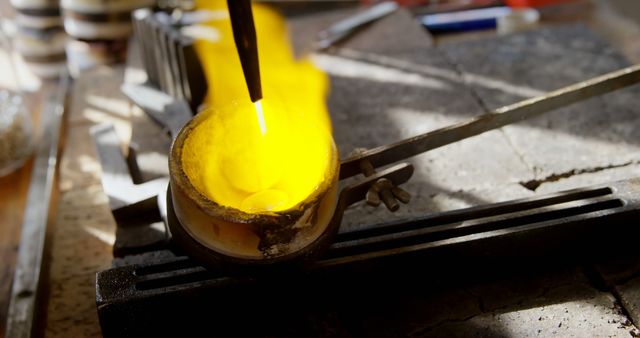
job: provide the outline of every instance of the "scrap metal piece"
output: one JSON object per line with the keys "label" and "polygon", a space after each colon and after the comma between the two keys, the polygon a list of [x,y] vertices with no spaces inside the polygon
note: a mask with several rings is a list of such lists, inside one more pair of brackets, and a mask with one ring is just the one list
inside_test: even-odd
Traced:
{"label": "scrap metal piece", "polygon": [[32,171],[21,235],[7,318],[7,337],[15,337],[20,338],[37,336],[34,329],[35,314],[39,296],[38,291],[41,277],[47,224],[52,196],[56,170],[62,121],[65,109],[65,102],[70,80],[67,74],[63,74],[61,78],[58,92],[51,95],[46,101],[41,115],[43,135],[37,151]]}
{"label": "scrap metal piece", "polygon": [[193,117],[193,112],[185,100],[178,100],[162,91],[147,85],[141,85],[129,83],[123,83],[120,90],[134,103],[138,106],[157,123],[167,129],[172,138],[175,138],[184,125]]}
{"label": "scrap metal piece", "polygon": [[109,204],[113,212],[117,215],[126,209],[143,202],[148,199],[155,199],[159,192],[166,188],[168,182],[168,178],[160,178],[140,184],[135,184],[130,173],[130,169],[120,148],[120,142],[112,124],[101,124],[91,128],[91,133],[95,141],[97,152],[99,156],[102,167],[102,174],[101,178],[104,190],[109,198]]}
{"label": "scrap metal piece", "polygon": [[[207,92],[207,83],[202,66],[195,51],[194,40],[182,34],[180,24],[163,12],[154,12],[145,8],[133,11],[133,23],[135,36],[140,47],[143,64],[147,77],[147,83],[136,85],[162,91],[175,100],[187,102],[191,111],[196,112],[198,107],[202,103]],[[137,103],[138,99],[130,93],[126,93],[132,101]]]}
{"label": "scrap metal piece", "polygon": [[118,257],[141,252],[149,248],[161,249],[166,247],[169,240],[169,234],[164,222],[162,212],[158,208],[159,197],[165,193],[168,185],[168,178],[164,177],[139,184],[135,183],[133,176],[140,176],[134,171],[138,164],[130,165],[136,159],[129,159],[129,165],[120,147],[120,142],[112,124],[102,124],[91,127],[91,131],[102,168],[101,179],[104,191],[108,197],[111,210],[118,226],[113,250],[114,256]]}

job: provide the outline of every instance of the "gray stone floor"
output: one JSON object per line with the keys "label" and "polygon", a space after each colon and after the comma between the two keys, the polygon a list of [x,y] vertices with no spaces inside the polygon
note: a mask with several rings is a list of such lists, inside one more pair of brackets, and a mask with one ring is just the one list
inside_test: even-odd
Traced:
{"label": "gray stone floor", "polygon": [[[582,25],[554,26],[498,38],[492,37],[434,47],[429,36],[409,26],[401,13],[380,21],[345,44],[333,54],[316,56],[315,61],[331,75],[332,94],[329,99],[336,141],[343,157],[356,147],[374,147],[460,121],[510,103],[623,67],[628,62],[603,39]],[[405,188],[415,196],[410,204],[395,213],[359,205],[348,210],[343,221],[345,230],[362,228],[385,220],[398,219],[613,181],[637,176],[640,172],[640,107],[637,103],[640,87],[636,86],[469,139],[413,158],[416,172]],[[521,337],[627,337],[637,333],[640,280],[638,259],[623,258],[594,267],[590,265],[551,271],[521,272],[463,286],[439,285],[382,296],[384,300],[339,311],[331,318],[330,323],[351,323],[336,332],[349,335],[437,337],[460,336]],[[420,47],[415,38],[421,33],[424,43]],[[308,17],[298,22],[309,24]]]}

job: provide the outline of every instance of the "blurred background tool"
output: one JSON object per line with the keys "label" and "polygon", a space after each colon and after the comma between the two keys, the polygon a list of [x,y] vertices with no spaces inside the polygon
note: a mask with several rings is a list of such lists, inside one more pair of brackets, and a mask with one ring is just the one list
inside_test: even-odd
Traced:
{"label": "blurred background tool", "polygon": [[67,61],[70,74],[74,77],[79,76],[81,72],[97,66],[114,64],[124,62],[126,58],[128,42],[132,32],[132,25],[131,14],[135,9],[153,6],[155,2],[150,0],[89,1],[65,0],[60,2],[63,18],[64,28],[70,39],[66,46]]}
{"label": "blurred background tool", "polygon": [[32,73],[37,76],[44,79],[58,77],[66,68],[65,45],[67,37],[62,26],[59,3],[55,0],[42,0],[34,1],[12,0],[11,4],[16,12],[15,23],[17,29],[13,42],[16,50],[22,57]]}
{"label": "blurred background tool", "polygon": [[572,0],[505,0],[505,3],[509,6],[516,8],[539,7],[547,6],[552,5],[559,4],[565,2],[569,2]]}
{"label": "blurred background tool", "polygon": [[251,100],[253,102],[259,101],[262,97],[262,93],[256,34],[250,0],[228,0],[227,2],[235,41]]}
{"label": "blurred background tool", "polygon": [[433,14],[429,14],[422,17],[422,23],[431,33],[441,33],[457,31],[469,31],[473,30],[495,28],[499,18],[509,15],[512,10],[508,7],[490,7],[488,8],[474,9],[468,10]]}
{"label": "blurred background tool", "polygon": [[399,7],[397,3],[392,1],[387,1],[373,6],[365,10],[336,23],[327,29],[319,32],[316,47],[319,50],[323,50],[346,38],[367,24],[386,16],[396,11]]}
{"label": "blurred background tool", "polygon": [[[194,40],[180,33],[183,21],[173,21],[169,14],[162,12],[154,12],[146,7],[133,12],[133,29],[135,38],[139,46],[142,65],[147,76],[146,83],[123,83],[121,87],[123,93],[154,120],[175,136],[178,130],[196,113],[206,94],[208,86],[201,64],[196,54]],[[182,19],[189,18],[183,15]]]}

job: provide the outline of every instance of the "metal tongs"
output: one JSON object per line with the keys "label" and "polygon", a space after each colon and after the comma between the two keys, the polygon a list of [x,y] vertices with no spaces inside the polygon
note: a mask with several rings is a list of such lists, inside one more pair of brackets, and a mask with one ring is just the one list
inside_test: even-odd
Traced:
{"label": "metal tongs", "polygon": [[397,186],[408,181],[413,173],[413,166],[408,163],[397,164],[378,172],[374,168],[383,167],[433,149],[459,141],[473,136],[517,122],[600,95],[608,93],[640,82],[640,64],[638,64],[556,90],[543,95],[525,100],[499,108],[491,112],[454,125],[438,129],[390,144],[367,150],[357,149],[354,154],[342,161],[340,167],[340,180],[345,179],[362,173],[366,178],[342,189],[332,222],[339,225],[345,209],[356,202],[366,199],[368,204],[378,206],[381,199],[390,211],[396,211],[399,207],[398,201],[408,203],[411,196]]}

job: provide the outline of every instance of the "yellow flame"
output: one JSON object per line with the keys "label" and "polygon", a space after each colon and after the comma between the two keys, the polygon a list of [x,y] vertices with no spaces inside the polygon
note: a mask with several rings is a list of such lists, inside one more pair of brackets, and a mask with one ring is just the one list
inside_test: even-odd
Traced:
{"label": "yellow flame", "polygon": [[266,124],[265,122],[263,110],[261,102],[261,100],[259,100],[254,103],[256,114],[259,123],[260,129],[262,136],[266,135],[267,129]]}
{"label": "yellow flame", "polygon": [[[266,5],[253,3],[257,34],[262,83],[263,99],[251,105],[241,66],[238,58],[228,17],[207,22],[207,26],[219,31],[219,39],[215,41],[196,40],[196,49],[204,68],[209,87],[206,103],[210,109],[202,112],[204,119],[184,142],[182,162],[185,173],[196,189],[204,195],[222,205],[256,213],[286,210],[305,200],[319,188],[336,164],[336,152],[325,100],[328,89],[327,76],[316,68],[309,59],[296,60],[291,49],[283,17]],[[195,1],[199,9],[226,10],[226,0],[206,1]]]}

